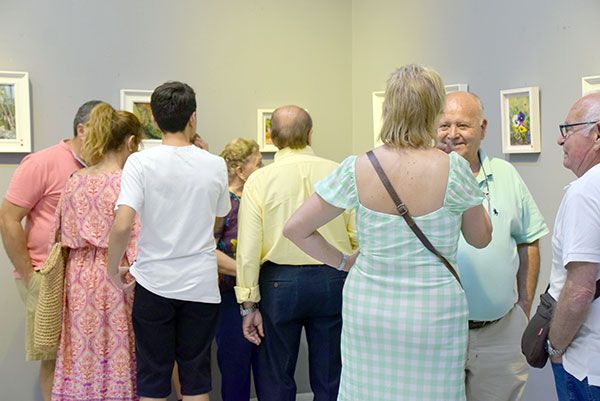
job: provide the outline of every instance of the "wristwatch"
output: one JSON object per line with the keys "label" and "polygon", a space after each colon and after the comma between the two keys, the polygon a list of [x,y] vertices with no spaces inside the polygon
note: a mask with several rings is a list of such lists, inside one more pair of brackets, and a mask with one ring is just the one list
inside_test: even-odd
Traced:
{"label": "wristwatch", "polygon": [[553,347],[549,339],[546,339],[546,349],[548,353],[549,356],[559,356],[563,355],[566,350],[564,349],[557,349]]}
{"label": "wristwatch", "polygon": [[342,254],[342,258],[340,263],[336,269],[339,271],[344,271],[346,267],[349,256],[348,256],[343,253]]}
{"label": "wristwatch", "polygon": [[244,308],[243,305],[240,305],[240,313],[242,317],[244,317],[248,315],[257,310],[258,310],[258,304],[254,304],[248,308]]}

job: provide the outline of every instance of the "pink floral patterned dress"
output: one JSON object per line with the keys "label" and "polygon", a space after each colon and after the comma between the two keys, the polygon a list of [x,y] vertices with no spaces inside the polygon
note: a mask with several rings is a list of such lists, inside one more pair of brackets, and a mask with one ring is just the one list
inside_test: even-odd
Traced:
{"label": "pink floral patterned dress", "polygon": [[[132,297],[115,286],[107,275],[107,251],[109,234],[115,215],[114,208],[120,189],[121,171],[91,175],[83,170],[71,176],[65,187],[60,204],[61,218],[61,239],[64,245],[71,248],[66,270],[63,324],[52,393],[52,401],[124,401],[139,400],[136,394],[134,340],[131,318]],[[137,228],[126,253],[127,263],[131,263],[135,259]]]}

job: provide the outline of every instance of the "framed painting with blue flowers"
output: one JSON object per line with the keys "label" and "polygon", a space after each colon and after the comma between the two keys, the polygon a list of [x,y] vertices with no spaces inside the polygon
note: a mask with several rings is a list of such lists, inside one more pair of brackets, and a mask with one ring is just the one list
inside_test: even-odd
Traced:
{"label": "framed painting with blue flowers", "polygon": [[501,91],[502,148],[503,153],[541,153],[540,125],[539,96],[539,87],[527,87]]}

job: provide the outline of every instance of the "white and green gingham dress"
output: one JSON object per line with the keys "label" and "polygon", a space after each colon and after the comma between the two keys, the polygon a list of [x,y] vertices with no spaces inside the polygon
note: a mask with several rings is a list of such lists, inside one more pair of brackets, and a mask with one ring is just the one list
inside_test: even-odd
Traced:
{"label": "white and green gingham dress", "polygon": [[[464,370],[468,332],[468,308],[463,290],[447,269],[431,252],[426,249],[400,216],[373,211],[359,204],[355,182],[355,170],[356,156],[350,156],[333,173],[317,184],[316,191],[327,202],[337,207],[356,210],[356,216],[360,253],[347,278],[343,292],[342,373],[338,401],[383,401],[387,400],[450,401],[465,401]],[[415,221],[433,244],[452,264],[456,264],[457,243],[460,233],[462,211],[482,203],[483,195],[466,160],[451,152],[449,177],[443,207],[427,215],[416,217]]]}

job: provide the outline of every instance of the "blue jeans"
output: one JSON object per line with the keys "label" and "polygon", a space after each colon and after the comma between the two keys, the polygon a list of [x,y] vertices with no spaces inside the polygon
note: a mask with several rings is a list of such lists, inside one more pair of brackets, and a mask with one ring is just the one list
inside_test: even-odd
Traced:
{"label": "blue jeans", "polygon": [[600,387],[589,385],[587,378],[581,381],[570,374],[565,370],[562,364],[556,364],[552,363],[552,367],[554,375],[556,388],[559,401],[600,401]]}
{"label": "blue jeans", "polygon": [[251,369],[256,373],[256,355],[257,347],[244,338],[242,331],[242,318],[233,288],[221,291],[221,299],[219,321],[216,334],[217,352],[217,359],[222,378],[221,393],[223,401],[248,401],[250,397]]}
{"label": "blue jeans", "polygon": [[296,386],[294,375],[299,349],[302,327],[306,332],[309,356],[309,374],[311,387],[314,394],[314,401],[333,401],[337,399],[341,369],[340,339],[342,323],[341,312],[343,287],[347,274],[327,266],[319,265],[293,266],[278,265],[268,262],[261,267],[259,283],[261,295],[260,307],[265,335],[258,349],[257,362],[258,369],[255,375],[257,395],[260,401],[294,401],[296,397]]}

